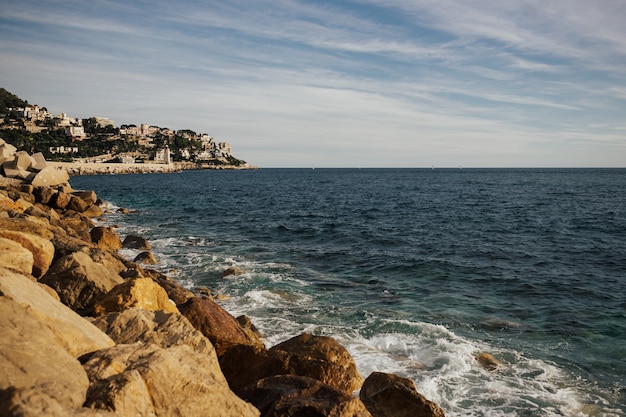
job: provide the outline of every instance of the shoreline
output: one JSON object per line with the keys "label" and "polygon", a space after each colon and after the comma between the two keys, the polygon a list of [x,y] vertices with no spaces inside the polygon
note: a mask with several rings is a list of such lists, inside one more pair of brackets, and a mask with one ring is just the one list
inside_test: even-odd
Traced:
{"label": "shoreline", "polygon": [[113,163],[91,162],[60,162],[46,161],[47,165],[53,168],[66,171],[70,176],[93,175],[139,174],[148,173],[168,173],[179,172],[185,170],[202,170],[206,169],[219,170],[254,170],[260,168],[249,165],[238,166],[232,165],[215,165],[203,164],[199,165],[191,162],[176,162],[168,164],[150,163]]}

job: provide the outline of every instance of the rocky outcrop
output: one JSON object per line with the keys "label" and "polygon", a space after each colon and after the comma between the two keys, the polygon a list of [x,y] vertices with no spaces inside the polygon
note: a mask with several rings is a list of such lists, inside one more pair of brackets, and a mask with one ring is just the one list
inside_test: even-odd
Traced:
{"label": "rocky outcrop", "polygon": [[[432,411],[428,416],[442,416],[433,405],[418,394],[409,380],[369,378],[363,386],[360,399],[353,395],[363,381],[350,354],[334,338],[304,334],[267,349],[251,320],[243,315],[236,319],[208,297],[197,296],[161,272],[143,268],[135,262],[124,259],[118,250],[122,245],[114,229],[96,225],[91,219],[103,214],[94,192],[77,192],[65,183],[52,187],[27,184],[35,170],[41,168],[43,162],[38,161],[26,170],[25,179],[12,178],[0,183],[0,384],[0,415],[5,416],[257,416],[387,416],[418,415],[424,409]],[[133,249],[148,250],[149,244],[134,236]],[[27,158],[21,153],[13,165],[24,168]]]}
{"label": "rocky outcrop", "polygon": [[356,364],[346,349],[330,337],[302,334],[275,346],[267,350],[260,346],[244,345],[233,346],[221,355],[220,362],[224,373],[232,389],[238,393],[252,385],[257,381],[268,377],[280,375],[292,375],[309,377],[319,381],[347,394],[350,394],[361,386],[363,380],[356,368]]}
{"label": "rocky outcrop", "polygon": [[245,332],[234,317],[212,300],[202,297],[193,297],[178,306],[180,311],[192,324],[195,328],[199,330],[212,342],[215,347],[219,357],[231,347],[238,345],[264,346],[258,338],[251,338],[249,334]]}
{"label": "rocky outcrop", "polygon": [[152,249],[150,243],[144,238],[140,236],[132,235],[127,235],[122,244],[122,246],[127,249],[136,249],[140,250],[149,251]]}
{"label": "rocky outcrop", "polygon": [[373,417],[445,417],[445,413],[438,405],[428,400],[418,392],[413,381],[396,375],[377,372],[373,372],[364,382],[360,392],[360,398],[367,408]]}

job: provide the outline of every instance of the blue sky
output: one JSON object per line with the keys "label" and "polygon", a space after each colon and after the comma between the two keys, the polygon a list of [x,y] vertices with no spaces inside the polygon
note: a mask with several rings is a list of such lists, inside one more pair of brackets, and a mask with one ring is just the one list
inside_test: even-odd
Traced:
{"label": "blue sky", "polygon": [[65,112],[74,117],[104,116],[114,119],[117,125],[146,123],[174,129],[191,129],[231,143],[235,155],[261,167],[599,167],[626,167],[626,1],[554,0],[550,1],[418,0],[306,1],[300,0],[158,1],[4,1],[0,15],[0,85],[32,103],[45,106],[53,113]]}

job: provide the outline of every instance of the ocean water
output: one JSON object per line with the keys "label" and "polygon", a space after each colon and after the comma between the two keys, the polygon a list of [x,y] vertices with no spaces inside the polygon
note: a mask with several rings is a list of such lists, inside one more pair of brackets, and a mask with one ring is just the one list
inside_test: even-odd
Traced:
{"label": "ocean water", "polygon": [[[120,226],[119,235],[138,234],[149,239],[160,262],[158,268],[188,287],[205,286],[230,298],[219,303],[234,315],[247,314],[262,332],[268,347],[303,332],[333,336],[349,349],[364,377],[373,371],[391,372],[413,379],[422,394],[441,405],[448,416],[624,416],[626,407],[626,169],[263,169],[254,171],[186,171],[182,173],[75,177],[70,180],[75,189],[93,189],[113,207],[131,208],[131,214],[109,214],[104,223]],[[480,352],[490,353],[502,363],[494,372],[482,368],[474,358]],[[222,278],[222,271],[233,264],[244,269],[246,274]],[[123,250],[130,259],[136,253]]]}

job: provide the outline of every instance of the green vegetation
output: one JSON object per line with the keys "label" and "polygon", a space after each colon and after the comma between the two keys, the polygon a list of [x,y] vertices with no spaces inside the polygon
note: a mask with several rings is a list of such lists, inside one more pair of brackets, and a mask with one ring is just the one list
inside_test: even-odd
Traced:
{"label": "green vegetation", "polygon": [[[17,113],[9,114],[8,108],[24,108],[29,103],[0,87],[0,113],[4,118],[0,123],[0,137],[17,148],[32,153],[41,152],[47,160],[56,161],[95,157],[106,155],[112,159],[121,154],[129,155],[140,160],[153,159],[157,150],[169,147],[173,161],[189,161],[212,165],[226,165],[241,166],[247,163],[230,155],[223,155],[212,141],[203,142],[197,133],[188,129],[173,132],[168,129],[150,125],[151,135],[128,134],[129,131],[137,132],[137,125],[123,125],[119,128],[109,125],[103,126],[98,123],[98,119],[94,117],[71,122],[75,126],[84,128],[85,138],[70,138],[65,128],[58,126],[58,119],[47,114],[30,121],[23,118]],[[57,151],[60,146],[64,148],[63,152]]]}

